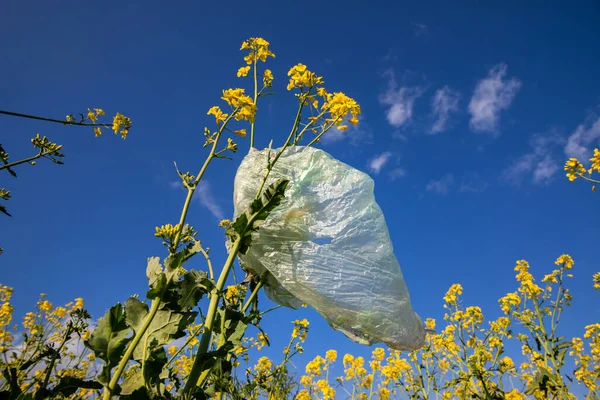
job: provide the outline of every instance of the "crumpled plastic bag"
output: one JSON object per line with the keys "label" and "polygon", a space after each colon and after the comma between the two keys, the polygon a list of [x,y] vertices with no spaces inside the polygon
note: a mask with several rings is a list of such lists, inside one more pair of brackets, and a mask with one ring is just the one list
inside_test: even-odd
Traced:
{"label": "crumpled plastic bag", "polygon": [[[249,252],[239,256],[241,266],[259,276],[266,276],[265,291],[269,298],[279,304],[296,309],[303,304],[311,306],[323,316],[333,328],[339,330],[356,342],[367,345],[382,342],[397,350],[414,350],[424,346],[425,330],[421,319],[412,309],[407,288],[389,236],[383,213],[374,198],[374,182],[369,176],[335,159],[324,151],[310,147],[296,146],[286,149],[271,171],[265,187],[281,178],[289,179],[284,199],[271,213],[253,236]],[[259,186],[266,173],[268,150],[259,151],[253,148],[239,166],[234,183],[234,217],[239,216],[255,198]],[[278,150],[272,149],[270,154],[273,158]]]}

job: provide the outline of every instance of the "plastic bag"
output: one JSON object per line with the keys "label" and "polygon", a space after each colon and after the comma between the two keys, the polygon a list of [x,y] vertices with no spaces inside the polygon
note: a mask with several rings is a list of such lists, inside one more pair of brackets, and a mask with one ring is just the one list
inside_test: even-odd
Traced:
{"label": "plastic bag", "polygon": [[[366,344],[382,342],[397,350],[413,350],[424,346],[425,330],[420,317],[412,310],[408,291],[391,243],[383,214],[374,197],[374,182],[369,176],[335,159],[324,151],[310,147],[297,146],[286,149],[273,168],[265,187],[280,178],[288,178],[290,182],[285,192],[285,199],[271,213],[259,230],[253,234],[252,244],[247,254],[239,256],[242,267],[259,276],[266,275],[265,292],[270,299],[284,306],[297,308],[303,303],[312,307],[322,315],[334,329],[339,330],[356,342]],[[234,183],[234,213],[236,217],[245,210],[255,197],[259,186],[266,173],[268,150],[259,151],[252,149],[239,166]],[[269,152],[274,158],[277,149]]]}

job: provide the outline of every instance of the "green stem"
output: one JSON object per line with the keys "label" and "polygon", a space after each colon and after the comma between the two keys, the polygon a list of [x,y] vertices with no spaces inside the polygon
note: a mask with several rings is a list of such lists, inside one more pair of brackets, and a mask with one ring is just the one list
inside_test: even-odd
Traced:
{"label": "green stem", "polygon": [[112,392],[116,386],[123,372],[135,349],[141,340],[151,323],[159,308],[162,296],[159,296],[153,300],[149,312],[146,316],[143,324],[136,334],[131,342],[128,346],[118,365],[116,370],[103,394],[103,399],[108,400],[112,397]]}
{"label": "green stem", "polygon": [[273,167],[283,153],[285,149],[289,146],[290,142],[296,131],[301,118],[302,111],[305,100],[301,100],[294,123],[286,141],[281,149],[274,158],[272,162],[269,161],[269,165],[268,165],[266,174],[257,192],[256,199],[260,197],[265,184]]}
{"label": "green stem", "polygon": [[582,174],[578,174],[580,177],[586,180],[591,182],[600,184],[600,180],[596,180],[585,176]]}
{"label": "green stem", "polygon": [[[253,68],[254,82],[254,103],[255,107],[257,105],[258,91],[257,70],[256,65],[257,67],[257,62],[255,57]],[[251,125],[250,145],[250,149],[254,147],[255,122],[252,122]]]}
{"label": "green stem", "polygon": [[210,302],[204,324],[204,331],[200,340],[197,354],[183,391],[184,396],[191,394],[198,384],[198,379],[200,375],[202,366],[202,355],[207,353],[212,333],[213,325],[220,297],[219,293],[223,290],[228,274],[233,264],[239,248],[241,244],[241,238],[244,235],[240,235],[240,238],[234,242],[228,257],[222,270],[218,281],[210,296]]}
{"label": "green stem", "polygon": [[[340,117],[339,117],[333,122],[317,136],[310,142],[307,145],[307,147],[309,147],[314,144],[318,142],[323,135],[334,126],[338,119],[339,121]],[[301,132],[303,133],[306,128]]]}
{"label": "green stem", "polygon": [[0,114],[14,116],[31,119],[44,121],[64,124],[65,125],[91,126],[99,126],[107,128],[112,128],[112,124],[91,123],[87,123],[72,121],[60,120],[42,117],[31,115],[0,110]]}
{"label": "green stem", "polygon": [[242,313],[246,312],[250,306],[252,302],[256,297],[259,291],[262,287],[263,285],[264,279],[260,279],[262,280],[259,280],[256,286],[251,294],[242,308]]}
{"label": "green stem", "polygon": [[61,342],[56,352],[52,357],[49,364],[48,363],[46,374],[44,380],[42,384],[41,389],[45,389],[47,386],[56,360],[70,336],[71,330],[71,326],[69,325]]}
{"label": "green stem", "polygon": [[34,156],[24,159],[10,163],[7,163],[1,166],[0,165],[0,170],[6,169],[28,162],[30,162],[37,159],[53,153],[56,152],[62,148],[62,146],[59,146],[58,148],[51,151],[43,152],[41,152]]}
{"label": "green stem", "polygon": [[190,334],[188,338],[182,347],[180,347],[174,355],[170,358],[165,366],[165,368],[169,366],[184,349],[188,346],[191,341],[195,339],[195,338],[199,333],[203,326],[203,324],[200,324],[194,332],[190,332]]}

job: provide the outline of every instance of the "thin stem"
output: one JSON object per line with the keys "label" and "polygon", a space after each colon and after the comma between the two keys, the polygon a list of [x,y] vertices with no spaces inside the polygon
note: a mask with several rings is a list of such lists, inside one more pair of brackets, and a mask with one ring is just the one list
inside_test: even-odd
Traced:
{"label": "thin stem", "polygon": [[67,341],[70,337],[71,329],[73,328],[69,325],[61,342],[55,354],[54,353],[47,368],[46,374],[43,382],[41,388],[44,389],[47,387],[55,362]]}
{"label": "thin stem", "polygon": [[214,157],[217,146],[222,133],[225,129],[227,124],[235,114],[237,110],[232,112],[224,122],[217,133],[215,138],[209,155],[205,161],[192,185],[188,187],[188,192],[180,218],[179,223],[179,228],[175,236],[172,246],[174,252],[178,247],[187,213],[196,188],[211,161]]}
{"label": "thin stem", "polygon": [[281,149],[274,158],[272,162],[270,162],[267,168],[267,172],[257,192],[256,199],[260,197],[265,184],[273,167],[284,151],[288,147],[290,142],[296,131],[301,118],[302,111],[304,104],[305,100],[301,100],[294,123],[286,141]]}
{"label": "thin stem", "polygon": [[586,180],[591,182],[600,184],[600,180],[596,180],[585,176],[586,175],[580,174],[578,174],[580,177]]}
{"label": "thin stem", "polygon": [[332,123],[310,142],[307,145],[307,147],[309,147],[318,142],[323,135],[334,126],[338,119],[339,121],[340,117],[339,117],[334,121]]}
{"label": "thin stem", "polygon": [[201,371],[202,363],[202,359],[201,355],[207,353],[212,333],[213,325],[219,300],[220,298],[219,294],[222,290],[226,281],[229,272],[233,264],[239,248],[241,244],[241,238],[244,235],[241,235],[234,243],[227,259],[224,265],[219,278],[215,287],[211,293],[209,306],[204,325],[204,330],[198,347],[198,351],[183,391],[183,395],[189,395],[196,388]]}
{"label": "thin stem", "polygon": [[[258,91],[257,70],[257,61],[255,56],[253,68],[254,82],[254,103],[255,107],[257,105]],[[254,148],[254,139],[255,125],[255,121],[251,123],[250,148]]]}
{"label": "thin stem", "polygon": [[190,332],[190,334],[187,340],[182,347],[178,349],[176,353],[170,358],[165,366],[165,368],[169,366],[182,351],[188,346],[191,341],[195,339],[195,338],[199,333],[203,326],[203,324],[200,324],[194,332]]}
{"label": "thin stem", "polygon": [[206,259],[208,267],[210,279],[213,280],[214,278],[214,274],[212,264],[212,262],[209,256],[207,251],[203,248],[201,248],[200,251]]}
{"label": "thin stem", "polygon": [[60,120],[42,117],[31,115],[0,110],[0,114],[14,116],[31,119],[44,121],[64,124],[65,125],[91,126],[99,126],[107,128],[112,128],[112,124],[92,123],[88,123],[72,121]]}
{"label": "thin stem", "polygon": [[250,306],[253,300],[256,298],[259,291],[262,288],[264,280],[262,279],[260,280],[259,280],[250,296],[249,297],[246,302],[242,309],[242,313],[246,312]]}
{"label": "thin stem", "polygon": [[112,397],[112,392],[116,386],[121,376],[136,347],[139,343],[150,325],[159,308],[162,296],[159,296],[153,300],[148,314],[147,314],[143,324],[136,334],[126,350],[120,361],[114,374],[103,394],[103,399],[108,400]]}
{"label": "thin stem", "polygon": [[0,170],[6,169],[28,162],[30,162],[37,159],[53,153],[56,152],[62,148],[62,146],[59,146],[59,147],[53,150],[45,152],[41,152],[34,156],[24,159],[10,163],[7,163],[1,166],[0,165]]}

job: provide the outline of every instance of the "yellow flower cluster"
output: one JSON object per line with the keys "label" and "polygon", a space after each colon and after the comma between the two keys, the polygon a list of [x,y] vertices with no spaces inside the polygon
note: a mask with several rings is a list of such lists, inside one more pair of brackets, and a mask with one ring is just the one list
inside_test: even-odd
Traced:
{"label": "yellow flower cluster", "polygon": [[275,58],[274,53],[269,49],[270,43],[262,38],[258,37],[256,38],[251,38],[243,42],[240,50],[249,50],[249,54],[244,57],[245,62],[249,65],[259,60],[263,62],[266,62],[267,57],[271,57]]}
{"label": "yellow flower cluster", "polygon": [[323,78],[308,70],[306,65],[299,63],[288,70],[289,82],[287,86],[287,90],[291,90],[295,88],[298,88],[302,90],[309,90],[315,86],[320,85],[324,83]]}
{"label": "yellow flower cluster", "polygon": [[127,136],[132,125],[131,119],[118,112],[117,112],[113,119],[112,129],[115,134],[121,134],[122,138],[126,139]]}
{"label": "yellow flower cluster", "polygon": [[246,295],[247,287],[242,285],[233,285],[226,288],[224,299],[232,305],[239,305],[244,300]]}
{"label": "yellow flower cluster", "polygon": [[565,164],[564,169],[567,173],[565,174],[570,181],[574,181],[577,177],[582,175],[586,173],[586,170],[582,163],[575,158],[570,158]]}

